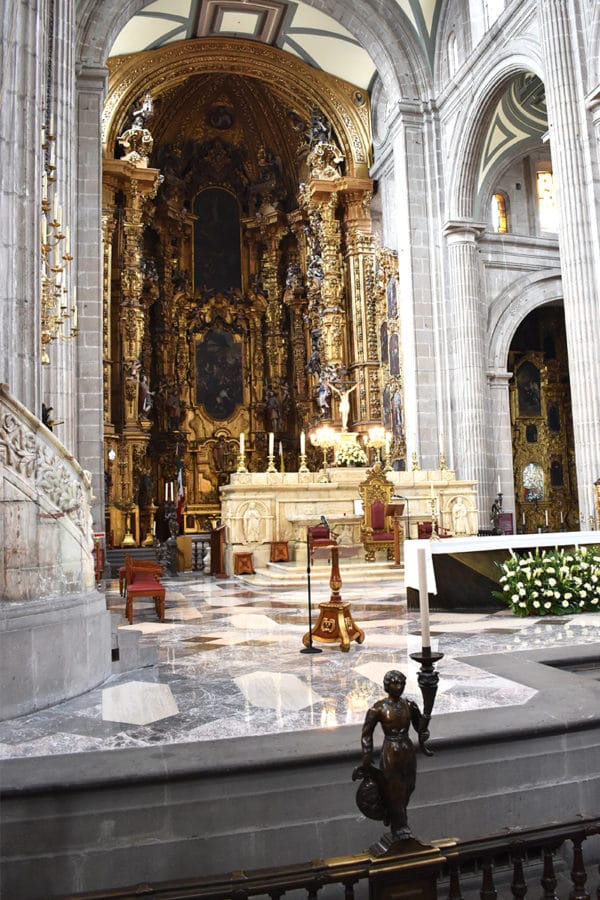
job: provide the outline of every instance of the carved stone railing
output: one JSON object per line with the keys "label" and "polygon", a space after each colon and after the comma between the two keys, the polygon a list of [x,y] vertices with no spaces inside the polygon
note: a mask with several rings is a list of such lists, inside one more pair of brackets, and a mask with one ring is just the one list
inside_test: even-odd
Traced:
{"label": "carved stone railing", "polygon": [[92,498],[90,477],[48,428],[8,392],[7,385],[0,385],[0,533],[0,601],[28,601],[89,591],[95,584],[92,553],[93,538],[91,508]]}

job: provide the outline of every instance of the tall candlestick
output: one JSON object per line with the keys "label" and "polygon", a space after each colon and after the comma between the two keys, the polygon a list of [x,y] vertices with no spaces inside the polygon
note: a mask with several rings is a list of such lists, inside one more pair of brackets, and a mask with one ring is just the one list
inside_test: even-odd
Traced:
{"label": "tall candlestick", "polygon": [[243,431],[242,433],[241,431],[239,440],[240,446],[240,454],[244,456],[245,450],[245,435]]}
{"label": "tall candlestick", "polygon": [[305,453],[305,432],[302,431],[300,435],[300,452],[303,456]]}
{"label": "tall candlestick", "polygon": [[274,433],[270,431],[268,441],[268,451],[270,457],[274,454]]}
{"label": "tall candlestick", "polygon": [[419,601],[421,621],[421,642],[423,648],[430,647],[429,608],[427,581],[426,554],[425,549],[419,548],[417,551],[418,575]]}

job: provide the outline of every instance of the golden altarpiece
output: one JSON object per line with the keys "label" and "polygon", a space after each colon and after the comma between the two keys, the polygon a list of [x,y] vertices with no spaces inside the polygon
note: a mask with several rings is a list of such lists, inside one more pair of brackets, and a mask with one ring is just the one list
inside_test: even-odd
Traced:
{"label": "golden altarpiece", "polygon": [[579,521],[568,371],[564,333],[549,316],[546,324],[547,334],[542,349],[510,353],[509,363],[513,376],[510,385],[511,413],[513,432],[513,451],[515,478],[515,510],[517,529],[524,533],[577,530],[588,525]]}
{"label": "golden altarpiece", "polygon": [[[279,469],[298,470],[299,436],[323,420],[340,423],[339,397],[351,387],[351,429],[364,434],[371,425],[383,425],[393,433],[392,458],[404,469],[403,382],[395,255],[376,246],[371,219],[372,182],[368,176],[370,141],[368,97],[359,89],[262,44],[210,39],[110,61],[111,77],[103,124],[105,155],[103,171],[105,449],[107,536],[112,545],[148,543],[167,534],[162,507],[180,473],[185,492],[183,521],[187,530],[202,529],[207,518],[219,515],[219,489],[236,469],[242,433],[249,472],[266,471],[269,434],[274,434]],[[322,457],[306,440],[309,469],[318,470]]]}

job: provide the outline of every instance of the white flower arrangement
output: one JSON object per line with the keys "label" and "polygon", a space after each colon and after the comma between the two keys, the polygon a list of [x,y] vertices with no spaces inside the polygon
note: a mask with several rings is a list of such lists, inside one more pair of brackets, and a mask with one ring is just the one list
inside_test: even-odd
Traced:
{"label": "white flower arrangement", "polygon": [[367,456],[363,449],[357,444],[344,443],[339,446],[336,456],[336,464],[338,467],[343,466],[362,466],[367,465],[368,461]]}
{"label": "white flower arrangement", "polygon": [[[538,615],[559,615],[598,610],[600,605],[600,546],[584,546],[573,549],[538,550],[520,556],[511,551],[510,559],[499,565],[501,572],[499,582],[500,590],[492,592],[495,597],[507,603],[517,616]],[[542,606],[539,600],[540,594],[545,599]]]}

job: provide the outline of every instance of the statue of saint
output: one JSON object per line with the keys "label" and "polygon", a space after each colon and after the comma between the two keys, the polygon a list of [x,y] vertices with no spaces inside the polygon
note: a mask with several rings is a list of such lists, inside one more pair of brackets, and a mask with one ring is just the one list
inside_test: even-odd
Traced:
{"label": "statue of saint", "polygon": [[245,541],[248,543],[256,543],[260,541],[261,523],[261,517],[254,501],[251,501],[243,515],[243,526]]}
{"label": "statue of saint", "polygon": [[452,508],[452,513],[453,531],[455,535],[465,535],[469,533],[468,524],[468,511],[463,498],[459,496],[455,501]]}
{"label": "statue of saint", "polygon": [[[367,711],[362,731],[361,745],[363,755],[361,765],[354,770],[353,780],[363,779],[357,791],[357,803],[361,811],[370,818],[382,819],[385,825],[391,825],[391,841],[402,841],[412,836],[407,820],[407,807],[416,783],[416,752],[409,735],[411,723],[419,736],[419,743],[422,749],[430,734],[427,730],[428,718],[423,715],[415,702],[403,698],[406,679],[402,672],[390,669],[384,677],[383,686],[389,696],[378,701]],[[373,767],[373,733],[378,723],[382,727],[384,738],[381,753],[381,768]]]}

